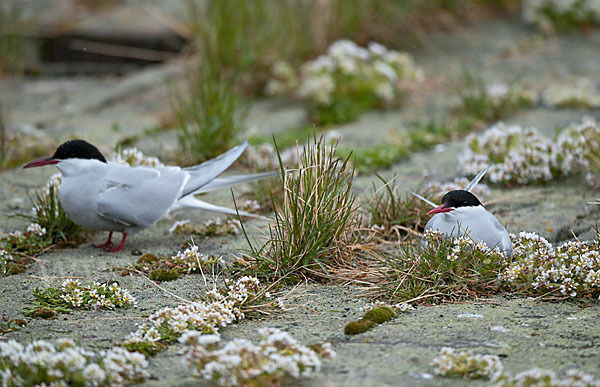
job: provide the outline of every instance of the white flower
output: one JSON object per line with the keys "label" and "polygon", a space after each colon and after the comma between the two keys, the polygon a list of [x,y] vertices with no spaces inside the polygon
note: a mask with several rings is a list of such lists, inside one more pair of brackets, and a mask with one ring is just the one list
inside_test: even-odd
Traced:
{"label": "white flower", "polygon": [[32,223],[27,227],[26,231],[32,234],[39,236],[44,236],[46,233],[46,229],[38,224],[39,223]]}
{"label": "white flower", "polygon": [[374,70],[385,77],[391,82],[392,82],[396,81],[398,77],[396,72],[393,67],[386,63],[382,61],[379,60],[374,62],[373,66]]}
{"label": "white flower", "polygon": [[386,54],[387,50],[384,46],[376,42],[372,41],[368,43],[368,48],[369,50],[373,55],[382,56]]}
{"label": "white flower", "polygon": [[376,86],[375,90],[375,94],[383,100],[389,103],[393,100],[394,96],[394,90],[392,86],[388,83],[381,83]]}
{"label": "white flower", "polygon": [[106,377],[104,370],[97,364],[93,363],[85,367],[83,371],[83,376],[91,386],[97,386],[101,385],[104,381]]}

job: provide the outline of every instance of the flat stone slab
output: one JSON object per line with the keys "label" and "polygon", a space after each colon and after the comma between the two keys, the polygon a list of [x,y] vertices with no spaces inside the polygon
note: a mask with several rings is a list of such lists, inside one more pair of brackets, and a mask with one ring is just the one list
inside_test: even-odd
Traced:
{"label": "flat stone slab", "polygon": [[[597,302],[585,307],[573,302],[543,302],[522,297],[497,296],[489,299],[436,306],[422,306],[362,335],[348,337],[343,334],[343,325],[361,316],[359,309],[366,301],[357,287],[302,285],[285,297],[289,310],[261,320],[247,320],[221,330],[226,339],[237,337],[256,338],[259,327],[278,327],[288,331],[304,344],[332,340],[338,358],[324,362],[323,370],[311,379],[293,381],[294,385],[368,386],[390,385],[409,386],[463,386],[464,380],[433,377],[433,368],[429,364],[444,346],[501,356],[506,369],[513,373],[538,366],[562,373],[573,367],[600,377],[600,307]],[[401,135],[410,129],[410,122],[439,114],[443,117],[457,101],[457,90],[451,86],[467,68],[489,80],[530,80],[538,85],[569,77],[597,75],[598,32],[588,37],[573,35],[556,38],[538,48],[538,34],[515,21],[501,20],[460,28],[455,33],[432,37],[434,44],[416,52],[417,61],[434,81],[425,91],[430,98],[419,98],[393,112],[369,112],[354,122],[334,128],[342,134],[342,146],[373,145],[387,141],[390,131]],[[176,62],[147,68],[121,77],[0,80],[0,98],[8,107],[8,119],[15,124],[33,124],[58,143],[77,136],[95,143],[107,154],[117,142],[127,138],[141,138],[136,144],[150,155],[171,157],[178,148],[174,132],[151,133],[161,122],[161,116],[170,110],[171,88],[181,84],[184,64]],[[24,273],[0,279],[0,310],[10,318],[22,317],[20,310],[31,299],[34,287],[60,286],[61,280],[38,277],[83,276],[82,282],[116,280],[138,298],[139,308],[113,311],[77,311],[52,321],[34,320],[20,330],[3,335],[0,340],[53,339],[68,336],[87,348],[106,349],[119,344],[146,316],[163,307],[180,303],[141,277],[122,277],[111,270],[137,261],[132,250],[174,255],[189,238],[167,233],[175,219],[190,218],[195,224],[212,217],[212,213],[192,212],[165,220],[129,239],[124,252],[117,254],[104,253],[90,247],[89,242],[77,248],[46,253]],[[571,230],[582,239],[592,239],[591,228],[597,221],[599,208],[585,203],[597,196],[597,191],[587,186],[580,176],[543,185],[512,188],[492,187],[489,197],[482,198],[511,232],[534,231],[556,242],[571,239]],[[464,141],[458,140],[419,154],[380,172],[387,179],[397,175],[400,187],[413,189],[424,180],[451,180],[459,175],[457,158],[464,148]],[[42,187],[54,168],[39,168],[25,171],[18,169],[3,172],[0,192],[1,232],[25,228],[28,221],[7,215],[28,209],[27,195]],[[267,134],[304,124],[305,116],[301,105],[278,100],[253,101],[248,120],[251,131]],[[539,128],[544,135],[553,136],[555,128],[580,119],[586,113],[600,118],[599,111],[535,108],[519,112],[505,121]],[[156,379],[145,384],[182,386],[199,384],[181,364],[180,347],[174,345],[151,360],[150,371]],[[248,244],[240,236],[196,240],[202,252],[221,254],[230,259]],[[179,296],[195,299],[205,291],[201,276],[188,275],[160,285]],[[354,193],[361,195],[371,186],[374,176],[360,176],[355,179]],[[204,200],[220,205],[231,206],[230,194],[221,192],[207,195]],[[259,238],[267,229],[266,222],[248,221],[251,237]],[[522,41],[535,49],[514,52]],[[90,238],[97,243],[106,236],[97,232]],[[485,385],[489,383],[473,381],[472,385]]]}

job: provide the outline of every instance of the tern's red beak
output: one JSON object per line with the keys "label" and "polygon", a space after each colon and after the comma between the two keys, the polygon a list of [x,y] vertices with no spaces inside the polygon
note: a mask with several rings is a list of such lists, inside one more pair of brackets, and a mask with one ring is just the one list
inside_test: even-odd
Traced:
{"label": "tern's red beak", "polygon": [[428,212],[428,215],[431,215],[439,213],[449,212],[453,211],[453,208],[448,208],[444,207],[444,204],[433,209]]}
{"label": "tern's red beak", "polygon": [[51,158],[42,158],[29,163],[22,168],[27,168],[38,167],[42,166],[47,165],[57,164],[60,160],[55,159]]}

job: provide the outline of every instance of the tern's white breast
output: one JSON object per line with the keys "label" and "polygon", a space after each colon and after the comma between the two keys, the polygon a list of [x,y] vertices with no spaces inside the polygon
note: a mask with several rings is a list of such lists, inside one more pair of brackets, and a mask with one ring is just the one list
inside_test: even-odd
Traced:
{"label": "tern's white breast", "polygon": [[98,215],[97,208],[97,198],[104,188],[106,183],[103,177],[105,173],[102,163],[88,160],[67,160],[61,162],[59,167],[63,173],[63,178],[59,190],[61,203],[67,215],[72,221],[81,226],[95,230],[110,231],[125,231],[125,225],[110,221]]}
{"label": "tern's white breast", "polygon": [[507,231],[500,223],[495,216],[480,206],[472,207],[461,207],[447,213],[440,213],[435,215],[430,219],[425,228],[426,230],[430,229],[437,230],[448,236],[466,236],[472,238],[475,242],[484,241],[489,248],[499,247],[506,255],[512,255],[512,244]]}

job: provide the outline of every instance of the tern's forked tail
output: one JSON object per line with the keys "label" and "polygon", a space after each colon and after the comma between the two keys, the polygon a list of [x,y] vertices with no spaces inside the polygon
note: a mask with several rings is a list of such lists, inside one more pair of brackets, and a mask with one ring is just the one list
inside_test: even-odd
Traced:
{"label": "tern's forked tail", "polygon": [[240,216],[244,216],[264,220],[270,220],[269,218],[259,215],[242,211],[237,211],[234,209],[214,205],[197,199],[190,195],[183,198],[176,202],[171,211],[172,212],[180,210],[187,208],[192,208],[222,213],[233,215],[237,215],[239,213]]}

